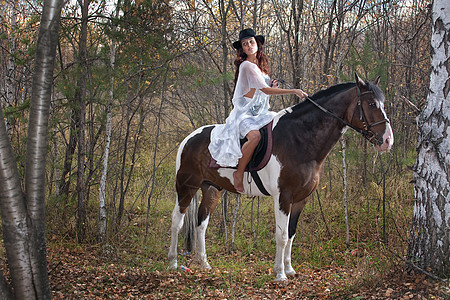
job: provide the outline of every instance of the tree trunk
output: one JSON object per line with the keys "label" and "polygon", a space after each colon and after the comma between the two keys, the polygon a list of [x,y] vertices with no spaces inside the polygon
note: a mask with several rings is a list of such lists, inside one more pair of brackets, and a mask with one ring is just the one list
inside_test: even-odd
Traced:
{"label": "tree trunk", "polygon": [[220,224],[218,235],[220,237],[224,236],[224,238],[225,242],[228,238],[227,223],[227,204],[228,192],[226,191],[225,190],[222,194],[221,199],[222,197],[222,221]]}
{"label": "tree trunk", "polygon": [[[14,291],[16,299],[50,299],[50,292],[47,268],[45,233],[45,169],[48,134],[48,122],[55,60],[61,9],[64,3],[62,0],[45,1],[42,15],[36,52],[28,131],[25,182],[26,198],[22,191],[20,179],[15,158],[6,130],[5,124],[0,121],[0,183],[0,202],[4,240]],[[5,285],[3,281],[0,287],[5,294]],[[4,117],[0,110],[0,118]]]}
{"label": "tree trunk", "polygon": [[300,78],[303,78],[303,72],[301,66],[301,62],[300,51],[301,47],[299,37],[301,36],[300,27],[304,4],[303,5],[303,0],[298,1],[292,1],[292,11],[294,23],[294,43],[292,51],[293,51],[293,86],[296,88],[300,88],[301,85]]}
{"label": "tree trunk", "polygon": [[350,245],[349,223],[348,212],[348,198],[347,177],[347,172],[346,151],[346,142],[345,137],[342,137],[341,140],[342,155],[343,173],[343,181],[344,203],[345,222],[346,230],[346,245],[348,249]]}
{"label": "tree trunk", "polygon": [[236,206],[233,213],[233,218],[231,232],[231,240],[230,247],[231,251],[234,251],[235,249],[235,240],[236,226],[238,221],[238,217],[240,208],[240,194],[238,194],[236,198]]}
{"label": "tree trunk", "polygon": [[[15,34],[16,29],[17,9],[17,0],[13,0],[11,4],[11,18],[10,22],[9,45],[9,55],[8,59],[6,80],[5,84],[6,88],[6,107],[12,106],[14,103],[14,91],[15,71],[16,65],[15,67],[15,62],[14,55],[16,51]],[[4,119],[6,125],[6,129],[9,136],[11,133],[10,125],[6,115]]]}
{"label": "tree trunk", "polygon": [[[102,172],[100,181],[99,196],[99,241],[102,242],[105,240],[106,236],[107,223],[106,208],[106,182],[108,170],[108,165],[110,146],[111,142],[112,124],[112,105],[114,97],[114,76],[111,76],[110,85],[110,97],[106,109],[107,114],[106,121],[105,146],[103,156]],[[113,41],[111,45],[110,59],[110,63],[111,71],[114,72],[115,56],[115,42]]]}
{"label": "tree trunk", "polygon": [[77,227],[78,241],[81,242],[85,239],[86,223],[86,216],[85,193],[86,189],[84,177],[85,173],[85,140],[86,106],[86,94],[88,69],[87,62],[87,36],[88,14],[88,8],[91,0],[79,0],[82,13],[81,26],[80,47],[79,51],[80,67],[81,70],[79,87],[80,93],[78,101],[79,105],[79,115],[78,138],[78,160],[77,183],[78,204],[77,217]]}
{"label": "tree trunk", "polygon": [[65,202],[66,205],[69,194],[70,188],[70,178],[72,167],[72,162],[74,153],[77,146],[77,127],[79,116],[76,109],[74,107],[72,110],[70,124],[70,128],[69,141],[65,151],[65,157],[63,165],[63,168],[59,182],[59,195],[64,196]]}
{"label": "tree trunk", "polygon": [[[224,112],[224,116],[228,116],[229,112],[230,101],[229,96],[231,92],[228,82],[224,76],[227,72],[228,60],[228,48],[227,21],[228,11],[230,7],[229,5],[226,10],[224,1],[220,1],[219,5],[222,17],[221,28],[221,34],[222,56],[222,69],[221,71],[224,79],[222,84],[223,86],[223,93],[224,97],[223,100]],[[224,118],[221,118],[220,122],[223,122]]]}
{"label": "tree trunk", "polygon": [[[152,184],[150,192],[148,198],[147,203],[146,220],[146,224],[145,239],[146,239],[149,231],[150,219],[150,202],[155,187],[157,166],[156,163],[157,156],[160,137],[161,125],[161,121],[163,109],[163,105],[165,101],[166,81],[168,68],[164,76],[163,83],[161,88],[160,99],[160,104],[157,116],[157,124],[155,140],[153,156],[152,177]],[[155,203],[156,206],[156,200]]]}
{"label": "tree trunk", "polygon": [[449,238],[448,229],[450,225],[450,146],[450,109],[448,96],[450,87],[449,70],[449,59],[448,48],[450,37],[450,3],[446,0],[435,0],[433,5],[432,22],[432,35],[431,42],[433,50],[431,65],[430,90],[427,100],[427,105],[420,115],[418,122],[418,135],[417,158],[414,167],[415,191],[415,200],[414,211],[410,233],[408,252],[408,261],[425,270],[431,271],[434,275],[448,277],[450,273],[449,253]]}
{"label": "tree trunk", "polygon": [[[305,57],[301,57],[301,50],[302,46],[300,40],[302,33],[300,28],[304,6],[303,0],[296,0],[291,2],[291,6],[289,12],[290,14],[286,22],[283,17],[283,10],[277,7],[274,7],[275,12],[282,31],[286,33],[287,39],[287,52],[292,70],[292,86],[298,89],[301,85],[301,79],[303,80],[304,69],[301,66],[302,61],[308,59]],[[290,96],[290,101],[287,105],[293,104],[298,102],[298,98],[295,96]]]}
{"label": "tree trunk", "polygon": [[[114,39],[111,42],[110,56],[110,60],[111,76],[110,82],[109,101],[106,110],[107,114],[106,119],[105,147],[104,149],[102,171],[100,182],[99,195],[99,238],[100,242],[105,241],[106,235],[107,224],[106,207],[106,184],[108,169],[109,151],[110,151],[112,128],[112,107],[114,99],[114,75],[116,55],[116,43]],[[116,6],[115,18],[117,19],[119,16],[121,1],[119,0]],[[114,26],[111,32],[115,32],[118,26]]]}
{"label": "tree trunk", "polygon": [[13,294],[11,287],[4,276],[3,273],[0,272],[0,299],[14,299]]}
{"label": "tree trunk", "polygon": [[[27,214],[25,200],[21,187],[21,183],[15,158],[6,129],[4,122],[0,122],[0,183],[0,202],[3,238],[10,271],[16,297],[22,299],[34,299],[36,296],[33,286],[33,277],[28,245],[29,239],[29,235],[27,223]],[[0,108],[0,117],[3,121],[3,114]]]}
{"label": "tree trunk", "polygon": [[44,8],[41,20],[39,35],[37,46],[32,90],[27,144],[25,192],[29,226],[31,230],[30,251],[33,276],[33,283],[38,299],[50,299],[51,296],[48,279],[46,252],[45,207],[45,176],[46,158],[48,143],[48,123],[53,84],[53,75],[56,57],[56,47],[58,43],[61,11],[64,4],[64,0],[50,0],[44,2]]}
{"label": "tree trunk", "polygon": [[125,191],[124,185],[125,179],[125,170],[128,166],[126,165],[128,149],[128,145],[130,133],[131,132],[130,127],[136,111],[132,112],[132,114],[130,117],[130,108],[126,108],[127,110],[127,124],[124,141],[123,140],[124,148],[122,154],[122,159],[120,177],[120,191],[119,204],[117,213],[117,217],[115,221],[115,226],[114,230],[116,233],[119,229],[124,211]]}

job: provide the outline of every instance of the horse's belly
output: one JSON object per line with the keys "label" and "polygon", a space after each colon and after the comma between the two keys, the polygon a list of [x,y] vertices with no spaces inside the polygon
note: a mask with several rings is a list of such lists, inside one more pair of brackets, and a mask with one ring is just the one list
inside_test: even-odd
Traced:
{"label": "horse's belly", "polygon": [[[257,172],[261,180],[263,187],[270,195],[279,194],[278,182],[281,166],[276,158],[273,154],[267,165],[262,169]],[[233,173],[237,170],[232,168],[218,168],[217,173],[219,178],[215,178],[211,181],[217,184],[221,187],[227,190],[233,190]],[[252,196],[266,196],[261,190],[256,183],[250,172],[244,172],[244,177],[243,182],[245,191],[245,195]]]}

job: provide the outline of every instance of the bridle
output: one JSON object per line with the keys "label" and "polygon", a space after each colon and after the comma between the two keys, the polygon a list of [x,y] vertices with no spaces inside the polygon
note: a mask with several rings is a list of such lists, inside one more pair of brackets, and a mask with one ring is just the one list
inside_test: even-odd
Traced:
{"label": "bridle", "polygon": [[[373,138],[374,136],[373,132],[369,130],[375,126],[385,123],[391,124],[390,123],[389,119],[385,118],[379,121],[368,124],[367,118],[364,110],[361,104],[361,96],[365,95],[366,94],[374,94],[373,90],[366,91],[361,93],[360,88],[356,85],[357,90],[358,100],[357,106],[359,107],[360,115],[360,119],[363,125],[364,129],[367,133],[372,134]],[[382,144],[382,141],[377,141],[381,144]]]}
{"label": "bridle", "polygon": [[[357,127],[348,122],[322,106],[313,100],[309,96],[305,98],[321,110],[327,114],[338,120],[345,125],[351,128],[357,132],[363,135],[367,140],[373,144],[377,143],[380,145],[384,144],[382,140],[378,139],[371,129],[373,127],[385,123],[390,123],[389,119],[385,118],[379,121],[374,122],[369,124],[367,120],[366,114],[361,104],[361,97],[368,94],[374,94],[373,90],[366,91],[361,93],[360,89],[358,85],[356,85],[357,93],[357,107],[359,108],[360,116],[360,120],[363,125],[363,129]],[[353,115],[352,118],[353,121]]]}

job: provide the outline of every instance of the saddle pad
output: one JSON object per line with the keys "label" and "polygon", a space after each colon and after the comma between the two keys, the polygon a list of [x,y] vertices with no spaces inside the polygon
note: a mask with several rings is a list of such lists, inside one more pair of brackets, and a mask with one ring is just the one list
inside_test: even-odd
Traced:
{"label": "saddle pad", "polygon": [[[250,172],[254,171],[258,171],[266,166],[269,160],[272,153],[273,140],[272,135],[272,130],[273,120],[270,123],[260,129],[261,139],[254,152],[252,158],[247,166],[245,170]],[[214,169],[222,168],[222,166],[218,165],[215,159],[211,157],[209,165],[210,168],[216,168]],[[240,140],[241,147],[248,140],[245,138]],[[227,168],[232,168],[237,169],[237,167],[224,167]]]}

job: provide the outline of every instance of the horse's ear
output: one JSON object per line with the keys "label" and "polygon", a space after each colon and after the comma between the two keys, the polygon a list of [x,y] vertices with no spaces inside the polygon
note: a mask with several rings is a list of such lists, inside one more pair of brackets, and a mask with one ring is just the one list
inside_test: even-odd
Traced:
{"label": "horse's ear", "polygon": [[356,72],[355,73],[355,79],[356,83],[360,88],[365,86],[365,82],[360,78]]}
{"label": "horse's ear", "polygon": [[380,81],[381,76],[379,76],[375,79],[374,84],[378,86]]}

